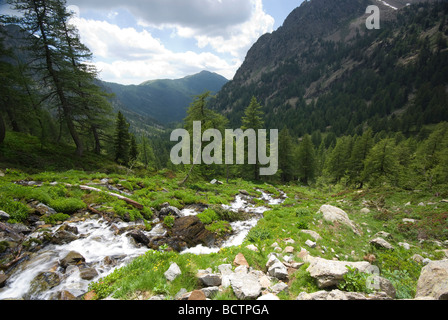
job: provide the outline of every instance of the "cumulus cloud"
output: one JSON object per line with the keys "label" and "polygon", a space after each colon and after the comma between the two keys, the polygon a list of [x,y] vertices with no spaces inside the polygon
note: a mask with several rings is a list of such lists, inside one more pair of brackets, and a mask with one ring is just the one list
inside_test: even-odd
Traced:
{"label": "cumulus cloud", "polygon": [[232,77],[237,65],[232,64],[210,52],[195,53],[191,51],[181,52],[173,52],[164,47],[160,39],[156,39],[146,30],[138,31],[134,28],[123,28],[105,21],[100,21],[75,17],[71,21],[79,30],[82,42],[94,53],[95,64],[101,74],[101,78],[108,81],[126,84],[137,84],[147,80],[161,78],[177,78],[200,71],[205,69],[219,73],[226,77]]}
{"label": "cumulus cloud", "polygon": [[[68,0],[69,7],[76,13],[73,22],[80,31],[81,39],[93,52],[96,64],[104,80],[128,84],[136,84],[147,80],[159,78],[177,78],[206,69],[220,74],[231,80],[243,61],[248,49],[262,34],[273,31],[274,19],[263,11],[262,0],[129,0],[125,2],[121,0],[94,1],[80,0]],[[151,33],[154,28],[171,30],[171,37],[177,38],[194,39],[196,47],[180,52],[176,52],[165,47],[162,39],[155,38]],[[127,9],[138,23],[131,27],[123,27],[112,23],[120,9]],[[109,22],[99,20],[81,18],[83,10],[100,9],[103,17],[108,18]]]}
{"label": "cumulus cloud", "polygon": [[224,29],[232,25],[242,23],[251,17],[252,11],[251,0],[149,0],[129,0],[125,1],[119,0],[69,0],[68,3],[84,8],[103,10],[109,10],[112,8],[123,8],[129,10],[133,15],[147,24],[155,26],[170,25],[180,25],[205,31]]}

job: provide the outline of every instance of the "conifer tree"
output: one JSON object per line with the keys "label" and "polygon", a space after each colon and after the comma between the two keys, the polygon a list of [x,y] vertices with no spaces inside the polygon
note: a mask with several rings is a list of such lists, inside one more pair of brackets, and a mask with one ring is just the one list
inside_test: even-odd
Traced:
{"label": "conifer tree", "polygon": [[[33,68],[36,74],[42,81],[42,86],[46,91],[44,95],[47,101],[56,101],[55,105],[60,113],[60,118],[65,124],[76,147],[76,155],[82,156],[84,149],[84,144],[79,131],[92,132],[97,142],[96,150],[99,150],[97,130],[102,124],[98,119],[109,111],[107,102],[99,98],[102,94],[99,89],[92,84],[97,73],[88,62],[91,57],[90,51],[80,42],[76,28],[68,24],[71,14],[67,12],[65,0],[8,0],[14,9],[23,14],[13,21],[30,34],[29,38],[31,42],[29,49],[33,52],[34,60]],[[89,131],[81,125],[86,122],[90,122]]]}
{"label": "conifer tree", "polygon": [[293,176],[293,143],[292,138],[289,133],[289,130],[285,127],[280,131],[279,135],[278,150],[279,155],[281,155],[279,158],[279,168],[281,171],[281,176],[283,183],[291,180]]}
{"label": "conifer tree", "polygon": [[333,177],[334,181],[338,183],[344,176],[348,167],[348,159],[349,159],[348,155],[350,154],[349,149],[349,137],[344,136],[338,139],[334,148],[329,155],[327,159],[326,165],[326,169],[329,175]]}
{"label": "conifer tree", "polygon": [[[242,123],[241,130],[252,129],[256,131],[263,128],[264,124],[264,119],[263,121],[264,114],[262,110],[262,106],[258,103],[257,99],[253,96],[249,105],[246,109],[243,117],[242,118]],[[257,160],[253,167],[254,179],[259,181],[259,167],[260,165]],[[246,166],[242,166],[244,172]]]}
{"label": "conifer tree", "polygon": [[132,161],[138,160],[137,159],[139,154],[138,151],[138,147],[135,135],[133,134],[129,134],[130,138],[129,156],[129,160]]}
{"label": "conifer tree", "polygon": [[[201,122],[201,139],[204,132],[209,129],[218,129],[222,135],[228,122],[228,121],[224,116],[208,108],[207,104],[211,93],[207,91],[199,95],[195,96],[193,101],[187,111],[187,116],[184,120],[184,128],[189,132],[191,137],[193,137],[194,122]],[[201,157],[202,150],[200,149],[196,151],[192,149],[193,151],[193,159],[192,164],[185,178],[179,183],[182,185],[188,180],[196,165],[197,160]],[[201,166],[203,175],[208,170],[215,166],[207,165]]]}
{"label": "conifer tree", "polygon": [[362,178],[375,184],[377,184],[386,181],[396,185],[399,172],[399,167],[398,158],[395,149],[395,143],[393,139],[387,138],[381,140],[373,146],[365,160],[365,164]]}
{"label": "conifer tree", "polygon": [[129,129],[129,125],[126,120],[122,113],[119,111],[117,115],[116,122],[114,141],[115,155],[115,161],[120,164],[127,165],[129,160],[129,148],[130,140]]}
{"label": "conifer tree", "polygon": [[298,154],[297,163],[298,167],[297,169],[299,178],[304,184],[308,185],[315,176],[316,167],[315,156],[315,151],[313,143],[309,135],[305,135],[302,140],[299,146],[298,150]]}
{"label": "conifer tree", "polygon": [[368,129],[363,135],[355,140],[349,161],[348,160],[349,164],[348,168],[350,181],[353,183],[358,184],[359,188],[363,187],[362,173],[364,169],[364,162],[373,144],[372,130]]}

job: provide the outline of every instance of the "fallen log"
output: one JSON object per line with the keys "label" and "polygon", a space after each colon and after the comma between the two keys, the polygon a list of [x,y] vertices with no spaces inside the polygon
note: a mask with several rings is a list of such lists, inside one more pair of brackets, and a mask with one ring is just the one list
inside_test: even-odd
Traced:
{"label": "fallen log", "polygon": [[139,203],[134,200],[128,198],[118,194],[109,192],[96,188],[88,186],[80,185],[80,189],[83,190],[99,192],[104,192],[110,195],[126,202],[132,205],[138,209],[142,210],[143,209],[143,205]]}

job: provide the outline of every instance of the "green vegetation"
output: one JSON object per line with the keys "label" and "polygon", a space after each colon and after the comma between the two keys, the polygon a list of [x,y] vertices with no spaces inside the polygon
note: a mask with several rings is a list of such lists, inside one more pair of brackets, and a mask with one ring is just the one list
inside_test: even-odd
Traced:
{"label": "green vegetation", "polygon": [[[159,128],[159,136],[146,132],[136,135],[122,113],[118,112],[114,130],[108,115],[112,114],[108,96],[95,85],[96,71],[88,68],[89,52],[80,42],[74,29],[67,26],[69,15],[65,9],[65,1],[53,0],[38,2],[10,0],[24,15],[14,22],[27,31],[32,43],[22,44],[23,53],[36,63],[36,74],[24,72],[26,63],[0,41],[0,73],[5,80],[0,83],[0,209],[9,214],[8,223],[28,223],[37,220],[54,226],[87,211],[108,218],[142,223],[144,230],[151,230],[157,213],[166,202],[180,210],[191,204],[206,208],[197,216],[207,229],[221,239],[232,232],[231,222],[246,219],[251,215],[224,209],[240,192],[259,198],[261,189],[278,198],[282,192],[288,197],[281,205],[269,205],[257,198],[250,204],[269,207],[241,246],[225,248],[208,255],[177,254],[166,243],[90,285],[98,300],[110,296],[127,299],[158,294],[173,298],[182,287],[189,291],[198,288],[196,272],[210,267],[215,272],[220,264],[231,263],[238,253],[243,253],[251,267],[264,271],[274,243],[283,251],[288,245],[294,249],[293,260],[303,262],[297,255],[304,246],[312,256],[349,261],[360,261],[370,254],[383,276],[394,284],[398,298],[413,298],[422,265],[411,258],[416,254],[432,259],[442,257],[435,242],[448,241],[448,166],[447,69],[446,20],[439,21],[438,9],[448,12],[446,3],[413,7],[399,15],[397,21],[377,33],[356,37],[348,44],[315,40],[299,59],[319,60],[303,73],[294,58],[259,77],[265,85],[275,84],[281,75],[301,74],[302,78],[290,81],[287,89],[278,91],[267,100],[265,86],[244,87],[233,94],[243,108],[225,116],[212,108],[215,101],[209,91],[194,97],[183,123],[177,125],[192,133],[194,121],[200,121],[202,132],[213,127],[223,133],[229,123],[242,125],[242,129],[259,129],[264,126],[281,128],[279,170],[275,176],[263,177],[258,176],[259,163],[242,165],[194,164],[175,165],[168,160],[171,146],[168,129]],[[294,299],[301,291],[314,292],[319,290],[305,263],[289,276],[289,292],[280,294],[281,299]],[[305,101],[305,90],[324,75],[325,80],[339,69],[345,58],[367,66],[365,70],[354,68],[340,80],[323,87],[319,97]],[[325,203],[344,209],[362,232],[359,236],[346,226],[325,221],[319,209]],[[367,275],[351,269],[338,288],[369,293],[365,285]],[[369,241],[379,231],[389,232],[394,250],[377,249]],[[165,280],[164,273],[173,261],[180,266],[183,276],[171,282]],[[306,240],[316,240],[305,230],[317,232],[321,237],[312,249],[305,246]],[[169,214],[161,222],[170,230],[177,219]],[[214,299],[236,299],[232,291],[220,292]],[[129,197],[126,201],[109,194],[108,187]],[[0,241],[0,254],[11,249],[9,241]],[[52,208],[52,212],[37,212],[39,203]],[[395,45],[376,46],[366,51],[374,43],[386,43],[395,40]],[[91,191],[79,186],[93,185],[100,190]],[[408,242],[410,250],[401,249],[399,242]],[[293,97],[298,98],[285,104],[280,102]],[[185,155],[190,160],[201,154],[195,154]],[[255,245],[257,252],[246,247],[250,244]],[[15,27],[2,17],[10,29]],[[46,79],[46,86],[36,85]]]}

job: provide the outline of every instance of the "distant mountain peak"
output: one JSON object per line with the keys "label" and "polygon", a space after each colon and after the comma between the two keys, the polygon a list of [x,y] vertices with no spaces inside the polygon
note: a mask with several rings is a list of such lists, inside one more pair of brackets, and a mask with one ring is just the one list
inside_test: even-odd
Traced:
{"label": "distant mountain peak", "polygon": [[161,123],[179,122],[185,118],[187,109],[192,101],[192,97],[207,91],[217,93],[228,80],[219,74],[205,70],[201,72],[178,79],[159,79],[146,81],[138,85],[129,85],[129,86],[103,82],[103,85],[116,95],[117,103],[123,108],[136,114],[150,117]]}

